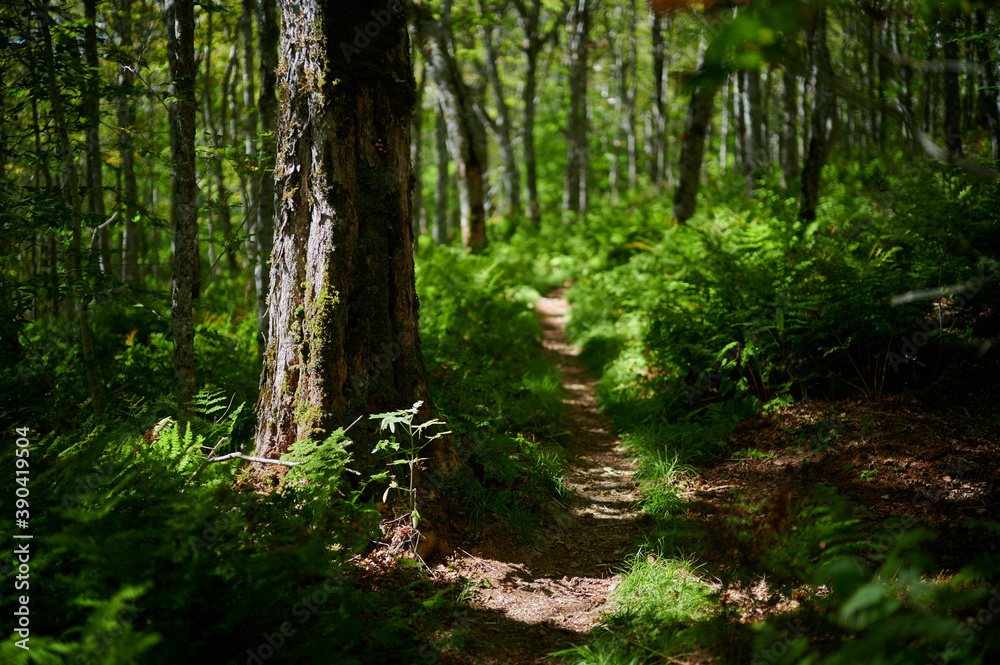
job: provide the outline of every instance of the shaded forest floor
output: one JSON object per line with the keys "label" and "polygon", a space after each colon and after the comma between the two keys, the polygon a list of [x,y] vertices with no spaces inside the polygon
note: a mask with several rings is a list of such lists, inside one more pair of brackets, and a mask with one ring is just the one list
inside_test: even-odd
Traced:
{"label": "shaded forest floor", "polygon": [[730,453],[701,468],[697,478],[688,483],[692,489],[726,486],[719,492],[701,494],[712,498],[695,507],[695,513],[712,513],[729,500],[750,504],[780,493],[790,494],[823,482],[861,506],[867,514],[865,521],[875,529],[868,534],[874,548],[884,534],[876,528],[888,520],[911,520],[911,526],[926,526],[938,532],[939,536],[922,547],[933,556],[942,574],[954,573],[987,552],[996,539],[988,531],[963,524],[964,519],[978,520],[995,519],[1000,507],[1000,463],[996,403],[977,401],[935,401],[907,396],[890,396],[871,403],[861,398],[830,402],[806,400],[777,411],[769,417],[742,423],[728,438]]}

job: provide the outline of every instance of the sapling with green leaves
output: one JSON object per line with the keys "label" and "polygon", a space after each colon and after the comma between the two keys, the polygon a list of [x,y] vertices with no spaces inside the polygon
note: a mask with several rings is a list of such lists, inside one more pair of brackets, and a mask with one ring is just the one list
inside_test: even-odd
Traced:
{"label": "sapling with green leaves", "polygon": [[[388,480],[389,484],[382,496],[382,501],[387,502],[392,489],[398,489],[405,495],[409,510],[407,514],[413,528],[417,528],[420,516],[417,506],[416,495],[417,472],[421,462],[428,458],[420,457],[420,451],[431,441],[451,433],[450,431],[431,432],[431,428],[446,424],[437,418],[418,423],[414,421],[424,401],[417,401],[411,408],[397,411],[370,415],[369,419],[380,420],[380,433],[389,430],[390,434],[389,439],[381,439],[372,451],[373,454],[379,453],[388,454],[387,469],[372,477],[372,481],[384,482]],[[395,476],[391,473],[392,467],[407,466],[408,478],[406,487],[401,486]],[[400,440],[397,440],[396,425],[400,426]]]}

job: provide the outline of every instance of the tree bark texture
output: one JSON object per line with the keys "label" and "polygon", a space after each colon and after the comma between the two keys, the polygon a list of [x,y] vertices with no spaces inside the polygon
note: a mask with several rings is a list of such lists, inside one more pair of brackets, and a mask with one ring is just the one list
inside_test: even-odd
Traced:
{"label": "tree bark texture", "polygon": [[[271,318],[257,413],[256,455],[274,459],[299,440],[324,440],[335,428],[348,425],[356,416],[411,407],[417,399],[425,402],[422,414],[431,413],[418,332],[410,211],[411,189],[409,119],[415,96],[406,20],[378,1],[337,4],[316,0],[281,4],[282,26],[278,73],[279,111],[275,181],[278,197],[269,299]],[[367,470],[366,455],[376,434],[364,421],[351,430],[356,469]],[[453,443],[440,438],[427,453],[434,468],[449,469],[455,464]]]}

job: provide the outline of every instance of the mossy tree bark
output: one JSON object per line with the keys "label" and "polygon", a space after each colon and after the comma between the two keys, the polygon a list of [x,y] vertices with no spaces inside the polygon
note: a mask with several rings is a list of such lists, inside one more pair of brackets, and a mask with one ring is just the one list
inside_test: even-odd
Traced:
{"label": "mossy tree bark", "polygon": [[[282,25],[278,74],[279,106],[275,176],[277,203],[269,296],[271,318],[258,406],[256,454],[274,459],[299,440],[320,441],[361,415],[409,407],[423,399],[422,417],[432,414],[418,334],[418,302],[415,291],[411,217],[410,117],[415,95],[406,20],[382,0],[341,4],[315,0],[281,4]],[[350,430],[356,469],[367,470],[365,456],[376,433],[366,417]],[[439,439],[425,452],[435,470],[450,470],[455,464],[453,441]]]}

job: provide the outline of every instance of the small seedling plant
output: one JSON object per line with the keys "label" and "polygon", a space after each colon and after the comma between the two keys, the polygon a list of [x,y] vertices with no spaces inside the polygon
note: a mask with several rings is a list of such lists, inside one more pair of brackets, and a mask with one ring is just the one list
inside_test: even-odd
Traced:
{"label": "small seedling plant", "polygon": [[[451,433],[450,431],[432,431],[435,427],[444,426],[444,422],[436,418],[419,423],[415,422],[419,410],[424,401],[417,401],[409,409],[370,415],[369,419],[380,420],[380,432],[389,431],[389,438],[380,440],[372,451],[373,454],[381,453],[388,455],[387,470],[372,477],[373,481],[390,483],[382,495],[382,502],[387,502],[393,490],[398,490],[404,495],[408,510],[406,514],[412,527],[416,530],[421,516],[417,507],[416,476],[420,463],[428,458],[420,457],[420,451],[430,442]],[[405,467],[407,476],[404,487],[394,474],[395,467]],[[397,438],[397,425],[399,429]]]}

